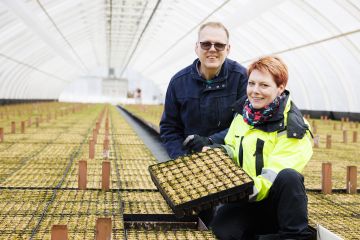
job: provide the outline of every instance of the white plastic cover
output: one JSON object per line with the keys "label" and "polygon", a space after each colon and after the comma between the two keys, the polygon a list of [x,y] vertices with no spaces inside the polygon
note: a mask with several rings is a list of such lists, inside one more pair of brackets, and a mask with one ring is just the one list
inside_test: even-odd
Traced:
{"label": "white plastic cover", "polygon": [[[65,88],[80,84],[69,84],[77,80],[107,77],[107,68],[114,68],[117,76],[124,76],[135,82],[150,81],[157,85],[161,95],[164,96],[169,80],[176,72],[190,64],[196,57],[194,50],[199,25],[207,21],[222,21],[230,31],[231,54],[228,56],[246,66],[261,55],[276,54],[283,58],[288,65],[290,73],[289,88],[297,105],[302,109],[353,112],[360,112],[360,97],[358,93],[360,86],[360,0],[251,0],[205,0],[201,1],[183,0],[127,0],[121,1],[105,0],[1,0],[0,5],[0,98],[59,98]],[[142,79],[131,79],[132,75]],[[90,80],[88,89],[93,87]]]}

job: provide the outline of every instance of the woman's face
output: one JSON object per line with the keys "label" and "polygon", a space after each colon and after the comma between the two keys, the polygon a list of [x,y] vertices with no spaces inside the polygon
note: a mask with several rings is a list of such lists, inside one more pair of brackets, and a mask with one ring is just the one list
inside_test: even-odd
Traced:
{"label": "woman's face", "polygon": [[247,88],[247,95],[250,102],[255,109],[260,109],[271,103],[274,99],[282,93],[285,89],[283,85],[277,86],[272,75],[268,72],[263,72],[255,69],[251,73],[249,77]]}

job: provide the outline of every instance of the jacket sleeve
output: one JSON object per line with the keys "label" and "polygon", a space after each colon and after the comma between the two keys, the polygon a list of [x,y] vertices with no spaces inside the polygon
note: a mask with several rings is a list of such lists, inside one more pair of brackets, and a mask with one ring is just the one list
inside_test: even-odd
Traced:
{"label": "jacket sleeve", "polygon": [[225,146],[224,144],[223,146],[229,156],[238,164],[237,154],[235,154],[236,142],[236,138],[235,134],[236,130],[236,117],[235,117],[232,122],[229,129],[227,129],[228,131],[224,139]]}
{"label": "jacket sleeve", "polygon": [[224,140],[226,135],[227,135],[229,129],[227,129],[229,128],[225,129],[210,136],[209,137],[212,141],[213,143],[220,144],[224,144]]}
{"label": "jacket sleeve", "polygon": [[176,99],[175,90],[173,85],[171,81],[167,90],[165,101],[164,110],[160,123],[160,136],[164,146],[166,149],[171,159],[173,159],[179,156],[183,155],[188,152],[182,149],[182,144],[184,140],[184,129],[180,114],[180,107]]}
{"label": "jacket sleeve", "polygon": [[275,147],[270,154],[269,158],[262,170],[261,174],[253,178],[254,182],[254,193],[250,197],[250,201],[253,200],[259,201],[263,199],[268,195],[269,191],[279,172],[284,169],[289,168],[293,169],[299,172],[301,172],[310,159],[313,153],[312,148],[311,139],[308,132],[302,139],[292,138],[288,138],[285,134],[279,137]]}
{"label": "jacket sleeve", "polygon": [[237,99],[239,99],[247,95],[246,92],[248,81],[247,71],[244,67],[241,73],[240,80],[240,81],[238,85],[237,94]]}

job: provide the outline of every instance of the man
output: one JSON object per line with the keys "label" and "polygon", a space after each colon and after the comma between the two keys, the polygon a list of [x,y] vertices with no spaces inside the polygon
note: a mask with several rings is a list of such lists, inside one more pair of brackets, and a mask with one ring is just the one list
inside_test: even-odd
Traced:
{"label": "man", "polygon": [[224,144],[224,139],[233,117],[231,105],[238,99],[246,94],[247,78],[246,69],[236,62],[226,58],[230,52],[229,37],[228,30],[220,22],[208,22],[201,26],[198,33],[198,40],[195,46],[195,51],[198,57],[191,65],[185,68],[174,75],[169,84],[166,95],[164,110],[160,124],[160,135],[166,149],[170,157],[173,158],[195,151],[201,151],[202,147],[214,143]]}

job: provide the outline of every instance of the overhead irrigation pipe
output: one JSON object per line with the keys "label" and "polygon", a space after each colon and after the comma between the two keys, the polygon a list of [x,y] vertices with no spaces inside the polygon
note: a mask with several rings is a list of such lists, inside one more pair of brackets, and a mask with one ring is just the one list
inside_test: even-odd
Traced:
{"label": "overhead irrigation pipe", "polygon": [[[21,19],[22,19],[24,24],[31,30],[51,48],[55,53],[55,54],[60,56],[67,62],[73,62],[77,64],[78,62],[70,55],[68,53],[62,46],[58,44],[54,38],[48,31],[37,17],[32,13],[30,11],[27,7],[26,3],[21,0],[3,0],[2,2],[14,13]],[[73,52],[80,62],[82,67],[87,71],[86,67],[74,50],[70,44],[70,48]],[[56,25],[47,13],[45,10],[46,13],[50,20],[55,26],[58,31],[60,31]],[[67,43],[69,45],[68,40],[64,39]],[[64,37],[62,33],[59,32],[62,37]],[[40,3],[38,2],[40,6],[44,9]]]}
{"label": "overhead irrigation pipe", "polygon": [[41,73],[51,77],[58,80],[65,82],[70,82],[70,81],[59,77],[53,74],[47,72],[40,69],[35,66],[29,64],[18,60],[4,54],[0,53],[0,57],[2,57],[8,60],[16,63],[20,65],[22,65],[26,67],[34,70]]}
{"label": "overhead irrigation pipe", "polygon": [[162,0],[158,0],[147,22],[143,30],[140,35],[136,44],[133,50],[121,72],[120,76],[122,76],[125,70],[129,64],[132,59],[133,56],[138,47],[139,44],[142,38],[150,23],[161,1]]}
{"label": "overhead irrigation pipe", "polygon": [[[356,29],[356,30],[343,33],[326,38],[307,43],[289,48],[278,51],[277,52],[267,53],[269,55],[279,55],[288,52],[303,48],[310,46],[316,45],[331,40],[340,38],[360,32],[360,29]],[[252,59],[247,59],[240,62],[242,63],[251,62],[257,59],[258,58],[250,58]]]}
{"label": "overhead irrigation pipe", "polygon": [[40,7],[48,18],[60,35],[66,43],[78,60],[86,71],[89,72],[89,70],[84,63],[77,52],[75,50],[73,47],[61,31],[55,22],[44,7],[41,3],[40,0],[37,0],[37,2]]}

